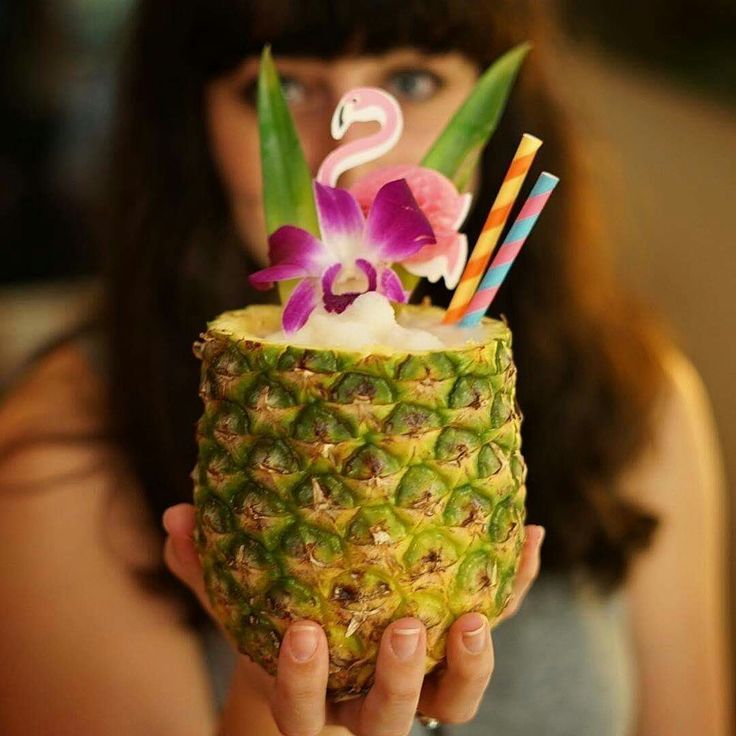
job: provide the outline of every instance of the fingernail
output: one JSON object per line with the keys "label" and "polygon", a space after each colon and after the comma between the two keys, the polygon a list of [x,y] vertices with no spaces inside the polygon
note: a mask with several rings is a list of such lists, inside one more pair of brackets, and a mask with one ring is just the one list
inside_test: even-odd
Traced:
{"label": "fingernail", "polygon": [[415,627],[411,628],[393,628],[390,641],[392,651],[398,659],[402,661],[409,660],[415,653],[419,644],[420,634],[420,628]]}
{"label": "fingernail", "polygon": [[170,533],[169,525],[170,521],[170,516],[171,508],[167,508],[163,513],[161,518],[161,522],[164,529],[167,533]]}
{"label": "fingernail", "polygon": [[486,636],[488,629],[488,622],[480,616],[477,616],[475,621],[469,621],[468,625],[478,624],[474,627],[462,632],[462,641],[465,648],[470,654],[477,654],[483,651],[486,645]]}
{"label": "fingernail", "polygon": [[297,661],[303,663],[311,659],[315,653],[318,645],[318,640],[317,633],[313,627],[309,626],[298,626],[292,626],[289,630],[289,649],[292,657]]}
{"label": "fingernail", "polygon": [[541,546],[545,538],[546,534],[546,530],[545,528],[540,526],[539,529],[539,546]]}

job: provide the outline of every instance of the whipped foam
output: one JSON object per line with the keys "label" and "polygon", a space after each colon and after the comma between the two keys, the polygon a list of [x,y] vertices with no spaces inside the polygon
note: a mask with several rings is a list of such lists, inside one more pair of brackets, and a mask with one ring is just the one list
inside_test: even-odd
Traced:
{"label": "whipped foam", "polygon": [[482,343],[488,340],[488,328],[482,325],[472,328],[462,328],[440,324],[441,312],[434,310],[418,313],[414,311],[399,312],[398,318],[390,301],[382,294],[372,291],[360,295],[342,314],[328,313],[322,305],[316,308],[305,325],[295,333],[286,335],[282,330],[269,335],[266,341],[308,347],[319,347],[378,351],[382,349],[390,351],[400,350],[410,352],[439,350],[449,347],[461,347],[469,343]]}

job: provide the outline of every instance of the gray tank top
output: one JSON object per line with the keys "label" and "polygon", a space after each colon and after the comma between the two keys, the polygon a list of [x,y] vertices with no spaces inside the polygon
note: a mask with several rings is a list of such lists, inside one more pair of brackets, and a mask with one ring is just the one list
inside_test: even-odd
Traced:
{"label": "gray tank top", "polygon": [[[624,606],[621,596],[601,597],[575,587],[568,579],[544,574],[534,585],[519,613],[493,631],[496,665],[492,680],[474,722],[459,726],[442,726],[439,730],[429,731],[417,723],[410,736],[540,736],[627,736],[633,732],[633,668]],[[213,627],[203,633],[203,646],[217,704],[221,705],[226,694],[234,659],[230,646]]]}
{"label": "gray tank top", "polygon": [[[495,671],[476,718],[471,724],[444,727],[430,732],[417,723],[410,736],[554,736],[627,736],[634,731],[634,673],[625,608],[621,596],[602,597],[573,584],[567,576],[542,575],[532,588],[519,613],[494,630]],[[202,646],[216,705],[221,708],[228,689],[235,658],[230,645],[213,625],[201,632]],[[105,374],[105,362],[97,337],[94,333],[80,336],[78,343],[94,367]]]}

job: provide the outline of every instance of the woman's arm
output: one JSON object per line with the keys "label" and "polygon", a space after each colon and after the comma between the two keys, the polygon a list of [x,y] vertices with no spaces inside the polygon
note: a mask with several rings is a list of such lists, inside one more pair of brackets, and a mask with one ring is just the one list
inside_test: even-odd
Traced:
{"label": "woman's arm", "polygon": [[716,435],[705,391],[694,369],[679,355],[669,359],[671,384],[662,406],[657,425],[655,446],[626,483],[628,493],[660,516],[661,524],[652,547],[637,563],[628,587],[639,672],[640,712],[638,736],[690,736],[697,734],[724,736],[731,733],[729,646],[727,620],[726,517],[725,486]]}

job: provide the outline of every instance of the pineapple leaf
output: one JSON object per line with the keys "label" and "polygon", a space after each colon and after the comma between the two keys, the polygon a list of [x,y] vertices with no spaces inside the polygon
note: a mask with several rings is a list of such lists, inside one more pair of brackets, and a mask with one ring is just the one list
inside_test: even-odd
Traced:
{"label": "pineapple leaf", "polygon": [[405,290],[411,294],[421,281],[420,277],[413,274],[408,271],[402,266],[398,264],[396,264],[392,267],[399,277]]}
{"label": "pineapple leaf", "polygon": [[[314,199],[311,174],[298,138],[288,106],[283,94],[280,80],[269,46],[265,46],[262,54],[258,83],[257,110],[258,114],[263,195],[266,227],[269,234],[286,224],[300,227],[319,237],[319,229]],[[279,282],[279,293],[284,303],[297,282]]]}
{"label": "pineapple leaf", "polygon": [[485,71],[468,97],[440,135],[422,161],[422,166],[434,169],[451,179],[461,191],[467,185],[482,149],[495,131],[501,118],[514,83],[523,62],[531,48],[530,44],[524,43],[507,52]]}

